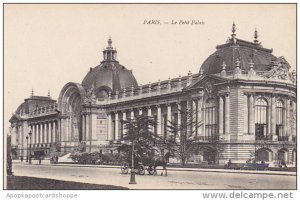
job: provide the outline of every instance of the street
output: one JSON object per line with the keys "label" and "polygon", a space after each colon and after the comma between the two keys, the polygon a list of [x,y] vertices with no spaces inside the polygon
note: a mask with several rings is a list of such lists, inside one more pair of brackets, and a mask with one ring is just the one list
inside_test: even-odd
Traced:
{"label": "street", "polygon": [[168,171],[168,176],[162,176],[158,175],[156,176],[145,174],[144,176],[136,175],[136,180],[137,184],[133,185],[128,184],[130,179],[130,174],[121,174],[120,168],[103,168],[91,167],[69,166],[41,165],[32,165],[17,163],[13,163],[13,170],[15,176],[24,176],[46,178],[69,181],[82,182],[86,183],[111,185],[127,187],[131,189],[296,189],[296,176],[284,175],[249,174],[239,173],[213,172],[187,171]]}

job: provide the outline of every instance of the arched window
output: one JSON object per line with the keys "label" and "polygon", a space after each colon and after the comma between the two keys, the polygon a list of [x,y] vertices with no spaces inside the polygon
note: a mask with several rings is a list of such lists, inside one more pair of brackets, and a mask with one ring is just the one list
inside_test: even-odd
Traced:
{"label": "arched window", "polygon": [[283,126],[284,110],[284,105],[282,101],[280,100],[279,99],[276,103],[276,135],[277,135],[279,139],[283,136]]}
{"label": "arched window", "polygon": [[98,99],[98,100],[102,101],[108,98],[108,92],[106,90],[102,89],[101,89],[97,91],[96,96]]}
{"label": "arched window", "polygon": [[216,107],[216,103],[214,99],[209,99],[206,101],[205,112],[205,133],[208,138],[213,137],[211,136],[216,136],[217,130],[217,124]]}
{"label": "arched window", "polygon": [[265,99],[262,98],[258,98],[255,105],[255,133],[256,139],[264,139],[267,133],[267,121],[268,123],[267,117],[268,119],[267,111],[268,105]]}

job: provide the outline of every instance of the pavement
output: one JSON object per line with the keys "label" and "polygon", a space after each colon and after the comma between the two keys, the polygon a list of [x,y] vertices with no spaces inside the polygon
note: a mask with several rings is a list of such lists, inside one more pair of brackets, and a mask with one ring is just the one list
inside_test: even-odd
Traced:
{"label": "pavement", "polygon": [[[296,175],[286,175],[290,173],[283,174],[283,172],[278,172],[271,174],[267,170],[263,173],[259,172],[251,173],[249,170],[244,173],[240,170],[228,170],[222,169],[218,170],[212,169],[195,169],[191,168],[187,169],[177,168],[168,168],[168,176],[155,176],[146,174],[142,176],[140,175],[136,175],[136,180],[137,184],[129,184],[130,174],[121,174],[120,168],[117,166],[105,166],[85,165],[63,164],[55,164],[55,165],[44,163],[41,166],[34,162],[30,165],[27,163],[13,162],[13,171],[15,176],[25,176],[51,179],[78,182],[85,183],[110,185],[127,187],[130,189],[296,189]],[[229,172],[234,171],[233,174]]]}
{"label": "pavement", "polygon": [[[169,171],[191,171],[204,172],[229,173],[248,174],[256,174],[275,175],[295,176],[298,174],[296,172],[282,171],[272,171],[264,170],[260,171],[250,170],[244,170],[224,169],[216,169],[196,168],[192,168],[172,167],[167,167],[168,172]],[[54,164],[50,164],[50,161],[46,160],[42,160],[42,165],[50,165],[54,167],[56,166],[60,166],[79,167],[100,168],[120,168],[120,166],[110,165],[95,165],[81,164],[61,163]],[[39,161],[33,160],[32,163],[33,164],[37,165]],[[22,163],[19,161],[14,159],[13,163]],[[23,161],[24,164],[29,164],[27,163]],[[158,169],[160,169],[159,166]]]}

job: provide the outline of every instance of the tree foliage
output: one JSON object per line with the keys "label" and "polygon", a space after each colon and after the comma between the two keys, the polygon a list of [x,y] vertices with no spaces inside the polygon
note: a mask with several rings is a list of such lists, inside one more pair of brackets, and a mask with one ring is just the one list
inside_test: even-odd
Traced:
{"label": "tree foliage", "polygon": [[177,111],[180,112],[181,118],[180,125],[176,122],[169,121],[168,124],[168,130],[171,134],[171,138],[170,136],[167,143],[168,144],[168,148],[173,152],[179,156],[182,165],[185,165],[186,162],[188,158],[189,158],[198,150],[199,146],[197,142],[196,131],[197,129],[203,125],[203,121],[197,121],[197,111],[190,108],[186,109],[181,109]]}
{"label": "tree foliage", "polygon": [[164,146],[164,141],[161,136],[156,135],[153,130],[156,125],[156,121],[151,117],[140,115],[132,119],[128,119],[123,121],[124,131],[123,139],[122,137],[123,142],[118,150],[122,152],[124,160],[130,163],[131,159],[132,151],[132,146],[134,142],[135,156],[135,160],[140,161],[147,162],[151,162],[154,158],[161,150]]}

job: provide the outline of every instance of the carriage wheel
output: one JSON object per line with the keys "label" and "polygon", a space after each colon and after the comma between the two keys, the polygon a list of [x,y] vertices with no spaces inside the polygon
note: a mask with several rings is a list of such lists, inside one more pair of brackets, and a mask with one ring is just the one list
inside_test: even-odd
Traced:
{"label": "carriage wheel", "polygon": [[121,166],[121,170],[122,174],[127,174],[129,170],[129,167],[127,163],[123,163]]}
{"label": "carriage wheel", "polygon": [[156,172],[155,171],[154,167],[148,167],[148,172],[151,176],[152,175]]}
{"label": "carriage wheel", "polygon": [[138,168],[138,174],[140,175],[144,175],[145,173],[145,167],[143,165],[139,165]]}

